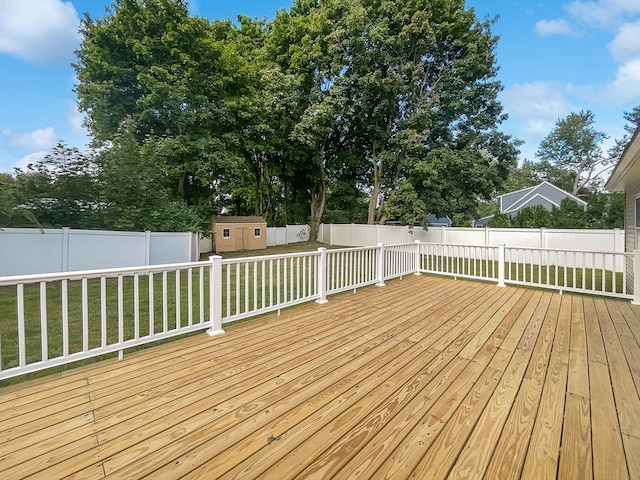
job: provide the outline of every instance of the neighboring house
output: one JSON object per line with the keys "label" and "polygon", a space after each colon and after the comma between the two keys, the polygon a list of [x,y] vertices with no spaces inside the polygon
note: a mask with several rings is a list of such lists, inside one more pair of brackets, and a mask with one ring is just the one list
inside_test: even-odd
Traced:
{"label": "neighboring house", "polygon": [[539,205],[550,211],[555,207],[560,208],[561,203],[564,199],[569,198],[573,200],[581,206],[586,209],[587,202],[556,186],[546,181],[538,185],[520,190],[501,195],[498,197],[500,201],[500,212],[504,214],[515,215],[521,210],[528,207],[534,207]]}
{"label": "neighboring house", "polygon": [[267,225],[264,219],[258,216],[220,216],[214,218],[212,223],[213,239],[213,250],[218,253],[225,252],[250,250],[267,249]]}
{"label": "neighboring house", "polygon": [[[544,181],[538,185],[530,187],[498,196],[500,203],[500,213],[512,216],[517,215],[522,209],[530,207],[541,206],[550,211],[555,207],[560,209],[561,203],[564,199],[568,198],[574,201],[584,209],[587,207],[587,202],[556,186],[546,181]],[[488,216],[474,221],[473,227],[485,227],[494,216]]]}
{"label": "neighboring house", "polygon": [[[630,252],[640,249],[640,126],[634,134],[626,146],[621,158],[612,173],[605,186],[606,189],[612,192],[625,192],[625,214],[624,218],[625,230],[625,251]],[[628,260],[627,269],[627,275],[631,285],[633,268],[630,260]]]}
{"label": "neighboring house", "polygon": [[431,226],[435,226],[433,227],[441,226],[450,227],[452,226],[452,222],[448,216],[442,217],[438,217],[434,214],[430,213],[427,217],[427,221],[430,227]]}

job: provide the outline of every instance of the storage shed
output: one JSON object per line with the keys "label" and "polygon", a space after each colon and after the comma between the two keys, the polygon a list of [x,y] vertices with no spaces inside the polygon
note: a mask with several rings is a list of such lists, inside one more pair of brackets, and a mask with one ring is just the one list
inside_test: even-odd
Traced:
{"label": "storage shed", "polygon": [[213,241],[213,247],[214,251],[219,253],[226,252],[265,249],[267,248],[267,225],[264,219],[258,216],[220,216],[214,218],[212,223]]}

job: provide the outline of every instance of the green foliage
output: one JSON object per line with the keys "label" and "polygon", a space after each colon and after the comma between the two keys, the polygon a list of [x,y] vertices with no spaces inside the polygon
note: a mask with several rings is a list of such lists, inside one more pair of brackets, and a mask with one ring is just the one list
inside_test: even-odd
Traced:
{"label": "green foliage", "polygon": [[566,190],[575,195],[583,188],[593,184],[598,178],[597,169],[611,164],[613,160],[602,153],[602,142],[609,137],[603,132],[597,131],[593,126],[595,122],[594,114],[590,111],[582,111],[578,113],[572,112],[566,118],[557,120],[554,128],[542,141],[536,154],[539,159],[547,162],[552,166],[570,173],[573,179],[571,189]]}
{"label": "green foliage", "polygon": [[587,198],[588,205],[586,209],[570,198],[565,198],[561,203],[559,208],[554,207],[550,212],[540,205],[522,209],[516,215],[496,214],[489,223],[490,228],[537,228],[541,227],[563,229],[601,229],[624,228],[624,195],[619,193],[609,194],[598,192],[591,192]]}
{"label": "green foliage", "polygon": [[[263,215],[271,225],[310,222],[312,238],[321,219],[383,221],[391,214],[414,218],[422,210],[459,219],[472,218],[479,200],[492,198],[500,189],[517,157],[519,142],[496,130],[505,117],[496,96],[502,87],[496,79],[495,47],[498,39],[491,32],[491,21],[482,21],[459,0],[401,2],[356,0],[294,1],[290,11],[280,10],[272,22],[240,16],[237,23],[207,20],[190,15],[185,0],[115,0],[107,14],[97,19],[86,16],[81,25],[82,40],[75,67],[79,82],[76,90],[97,150],[94,164],[74,180],[80,197],[65,205],[59,192],[56,206],[66,205],[68,216],[49,208],[44,216],[51,225],[76,221],[75,226],[130,229],[206,228],[212,215],[222,212]],[[50,189],[70,190],[66,176],[51,177],[47,167],[15,178],[26,197],[0,200],[4,213],[10,204],[52,197]],[[74,205],[83,205],[90,218],[84,218]]]}
{"label": "green foliage", "polygon": [[18,207],[12,216],[12,226],[34,226],[34,223],[46,227],[101,228],[102,222],[100,215],[100,206],[97,199],[96,165],[92,155],[68,146],[61,142],[44,159],[28,165],[25,169],[16,169],[13,186],[14,201]]}
{"label": "green foliage", "polygon": [[409,182],[405,181],[399,185],[398,190],[393,193],[388,202],[388,208],[390,217],[394,219],[400,220],[403,224],[412,225],[417,222],[425,223],[428,212],[425,204],[419,197],[412,185]]}
{"label": "green foliage", "polygon": [[615,145],[608,151],[609,157],[616,161],[620,160],[626,146],[636,130],[640,128],[640,104],[639,106],[634,107],[631,112],[624,112],[623,117],[627,123],[624,125],[625,133],[621,139],[615,139]]}

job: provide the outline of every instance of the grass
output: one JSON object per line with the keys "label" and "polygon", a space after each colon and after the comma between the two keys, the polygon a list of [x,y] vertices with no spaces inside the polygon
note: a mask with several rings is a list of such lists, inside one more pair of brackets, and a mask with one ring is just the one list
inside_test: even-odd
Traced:
{"label": "grass", "polygon": [[[546,266],[536,264],[517,262],[507,262],[505,272],[505,280],[518,281],[559,288],[570,288],[583,289],[595,292],[624,294],[624,273],[598,268],[577,268],[552,265]],[[423,268],[453,274],[479,276],[497,279],[498,273],[498,261],[471,259],[457,259],[438,256],[423,256]]]}

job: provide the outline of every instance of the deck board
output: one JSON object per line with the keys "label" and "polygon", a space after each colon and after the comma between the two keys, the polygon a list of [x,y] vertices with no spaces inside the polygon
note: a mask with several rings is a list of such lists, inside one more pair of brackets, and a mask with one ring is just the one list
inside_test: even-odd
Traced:
{"label": "deck board", "polygon": [[388,282],[385,287],[370,287],[330,297],[325,305],[310,303],[226,327],[227,334],[213,338],[200,334],[102,362],[0,389],[0,478],[158,478],[272,478],[395,479],[418,478],[576,478],[637,479],[640,474],[640,379],[639,308],[624,301],[559,293],[421,275]]}

